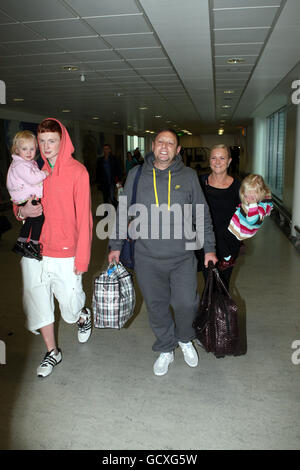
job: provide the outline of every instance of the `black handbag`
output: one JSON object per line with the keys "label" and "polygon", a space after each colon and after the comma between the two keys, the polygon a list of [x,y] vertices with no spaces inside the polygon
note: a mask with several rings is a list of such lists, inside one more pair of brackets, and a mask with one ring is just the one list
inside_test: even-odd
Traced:
{"label": "black handbag", "polygon": [[[127,233],[127,238],[123,243],[119,259],[124,266],[129,269],[134,269],[134,250],[135,240],[131,239],[128,232]],[[136,203],[136,195],[138,182],[141,174],[142,166],[139,166],[139,167],[135,176],[133,187],[131,202],[131,206],[132,205]]]}
{"label": "black handbag", "polygon": [[237,306],[224,285],[217,269],[211,261],[208,266],[209,272],[204,291],[202,296],[198,313],[193,323],[197,336],[207,352],[212,352],[217,358],[229,355],[236,355],[238,351],[239,335]]}

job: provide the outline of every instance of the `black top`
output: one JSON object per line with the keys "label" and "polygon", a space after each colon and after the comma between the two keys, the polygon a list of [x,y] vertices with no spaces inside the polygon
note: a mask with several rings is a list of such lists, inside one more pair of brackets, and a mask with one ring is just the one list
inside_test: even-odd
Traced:
{"label": "black top", "polygon": [[240,245],[240,241],[228,230],[228,226],[233,215],[237,207],[240,203],[239,193],[240,185],[240,181],[234,179],[231,185],[227,188],[223,189],[210,186],[208,182],[208,178],[209,174],[205,174],[200,176],[200,183],[206,198],[210,211],[214,228],[216,240],[216,254],[219,259],[231,255],[234,257],[238,256]]}
{"label": "black top", "polygon": [[114,186],[116,179],[120,180],[122,178],[122,174],[120,166],[118,161],[116,157],[110,153],[107,160],[104,156],[98,157],[96,167],[96,180],[98,185],[98,189],[104,190],[109,188],[110,186]]}

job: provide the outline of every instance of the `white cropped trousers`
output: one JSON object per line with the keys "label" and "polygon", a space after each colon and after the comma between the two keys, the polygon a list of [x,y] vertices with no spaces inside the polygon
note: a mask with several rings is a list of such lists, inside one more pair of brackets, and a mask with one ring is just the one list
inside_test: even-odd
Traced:
{"label": "white cropped trousers", "polygon": [[54,296],[58,301],[62,318],[68,323],[72,324],[77,322],[80,316],[81,310],[84,306],[86,297],[82,287],[82,275],[76,275],[74,272],[74,257],[70,258],[56,258],[44,256],[42,261],[23,257],[21,262],[23,281],[23,305],[27,321],[26,327],[34,334],[40,334],[37,330],[54,322],[55,319],[54,314],[55,307]]}

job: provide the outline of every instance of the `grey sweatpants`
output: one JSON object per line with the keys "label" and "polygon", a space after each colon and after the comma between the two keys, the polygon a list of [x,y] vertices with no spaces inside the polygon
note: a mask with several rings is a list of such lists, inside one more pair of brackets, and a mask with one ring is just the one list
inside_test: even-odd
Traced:
{"label": "grey sweatpants", "polygon": [[[154,351],[165,352],[170,352],[178,345],[178,341],[183,342],[187,342],[195,337],[195,332],[192,326],[193,321],[196,315],[199,303],[199,298],[197,290],[197,260],[193,253],[184,256],[166,260],[157,259],[135,253],[135,270],[137,280],[148,310],[150,325],[156,338],[152,348]],[[175,323],[170,308],[170,304],[173,307]]]}

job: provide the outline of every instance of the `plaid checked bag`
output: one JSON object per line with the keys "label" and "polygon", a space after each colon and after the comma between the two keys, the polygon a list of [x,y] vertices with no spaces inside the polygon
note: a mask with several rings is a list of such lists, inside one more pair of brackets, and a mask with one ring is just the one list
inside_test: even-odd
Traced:
{"label": "plaid checked bag", "polygon": [[94,326],[97,328],[122,328],[133,314],[136,300],[135,292],[131,274],[129,274],[121,263],[116,264],[111,264],[106,271],[102,273],[94,279],[94,288],[92,302],[92,306],[94,314]]}

